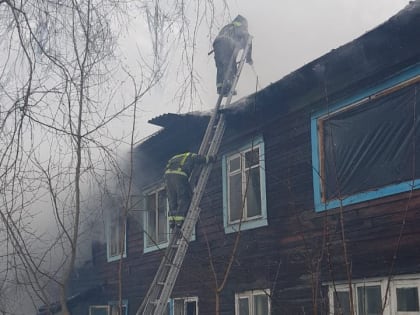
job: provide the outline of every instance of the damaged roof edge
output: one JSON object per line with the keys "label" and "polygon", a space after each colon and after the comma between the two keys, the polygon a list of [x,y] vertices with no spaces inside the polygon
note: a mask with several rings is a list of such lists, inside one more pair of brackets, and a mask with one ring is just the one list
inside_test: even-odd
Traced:
{"label": "damaged roof edge", "polygon": [[257,106],[272,107],[283,107],[279,111],[291,111],[320,102],[325,96],[325,92],[330,96],[341,93],[345,88],[349,93],[354,86],[361,84],[370,84],[369,79],[376,78],[376,82],[381,79],[385,79],[389,75],[412,65],[420,61],[420,45],[418,39],[420,35],[420,0],[411,2],[402,10],[383,23],[350,42],[314,60],[261,90],[239,100],[231,105],[226,111],[248,111],[250,106],[255,106],[255,100],[258,99]]}
{"label": "damaged roof edge", "polygon": [[201,117],[208,119],[209,116],[210,118],[211,113],[209,112],[202,112],[194,111],[196,112],[191,112],[182,114],[168,113],[160,115],[149,120],[148,122],[157,126],[163,127],[167,127],[173,124],[177,124],[181,122],[187,121],[189,119],[195,119]]}

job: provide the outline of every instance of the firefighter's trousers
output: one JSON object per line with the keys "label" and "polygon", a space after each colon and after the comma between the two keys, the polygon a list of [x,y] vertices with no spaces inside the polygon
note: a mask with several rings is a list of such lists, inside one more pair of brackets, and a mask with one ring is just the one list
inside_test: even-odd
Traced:
{"label": "firefighter's trousers", "polygon": [[165,181],[167,192],[168,199],[169,203],[169,216],[180,216],[185,217],[189,207],[191,201],[192,195],[192,191],[188,179],[188,177],[180,174],[168,173],[170,174],[165,174]]}

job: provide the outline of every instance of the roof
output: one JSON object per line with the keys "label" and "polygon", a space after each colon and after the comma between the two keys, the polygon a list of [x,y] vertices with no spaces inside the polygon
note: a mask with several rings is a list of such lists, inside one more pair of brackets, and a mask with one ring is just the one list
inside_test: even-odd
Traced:
{"label": "roof", "polygon": [[190,119],[195,119],[201,116],[208,117],[210,116],[210,113],[202,112],[192,112],[184,114],[167,113],[153,118],[148,121],[150,123],[158,126],[165,127],[166,127],[174,125],[178,125],[181,123],[187,123]]}
{"label": "roof", "polygon": [[342,98],[358,89],[372,85],[407,67],[420,62],[420,0],[411,2],[402,10],[387,21],[356,39],[328,53],[300,68],[258,92],[236,102],[225,112],[230,113],[236,113],[242,110],[264,110],[271,118],[273,113],[281,113],[293,111],[309,106],[315,108],[325,102],[326,94],[330,101]]}
{"label": "roof", "polygon": [[176,154],[189,151],[192,152],[197,152],[208,123],[210,117],[208,113],[196,113],[178,114],[167,113],[149,120],[149,123],[164,127],[152,136],[146,139],[135,148],[136,153],[135,168],[138,175],[135,180],[138,187],[144,187],[159,181],[162,177],[164,168],[170,157]]}

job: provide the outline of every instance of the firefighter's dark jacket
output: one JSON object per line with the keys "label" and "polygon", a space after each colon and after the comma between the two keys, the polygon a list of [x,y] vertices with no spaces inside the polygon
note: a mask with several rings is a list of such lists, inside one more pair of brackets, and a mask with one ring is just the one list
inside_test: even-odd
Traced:
{"label": "firefighter's dark jacket", "polygon": [[179,154],[172,157],[168,162],[165,169],[165,174],[176,174],[185,176],[189,177],[192,171],[196,165],[201,164],[207,163],[208,161],[206,157],[201,155],[189,152]]}
{"label": "firefighter's dark jacket", "polygon": [[[239,49],[245,49],[250,35],[248,32],[247,27],[242,23],[237,21],[233,21],[233,22],[226,25],[221,29],[219,33],[214,42],[221,40],[228,40],[235,44]],[[248,63],[252,61],[252,44],[251,42],[246,58],[246,62]]]}

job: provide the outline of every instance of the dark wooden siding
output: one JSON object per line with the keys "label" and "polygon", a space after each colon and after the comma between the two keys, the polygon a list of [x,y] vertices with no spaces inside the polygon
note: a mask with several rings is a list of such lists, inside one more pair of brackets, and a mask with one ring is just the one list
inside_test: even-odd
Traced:
{"label": "dark wooden siding", "polygon": [[[333,280],[345,280],[347,276],[343,252],[342,229],[343,225],[348,257],[349,267],[354,278],[385,276],[389,274],[415,273],[420,271],[420,247],[417,242],[420,237],[420,197],[418,192],[406,193],[315,214],[313,207],[313,199],[310,130],[310,112],[300,111],[279,118],[262,127],[255,125],[255,121],[243,116],[236,121],[234,117],[228,119],[229,125],[221,150],[227,152],[233,147],[248,143],[251,136],[263,136],[265,147],[268,226],[241,232],[238,250],[225,287],[221,294],[221,314],[234,314],[234,299],[235,293],[257,289],[272,289],[272,304],[273,314],[313,314],[313,293],[316,288],[317,309],[324,313],[327,309],[326,293],[322,283]],[[238,233],[224,234],[222,212],[222,178],[221,163],[217,163],[211,175],[201,204],[202,212],[197,228],[196,241],[192,242],[173,293],[173,297],[199,296],[200,315],[209,315],[215,313],[215,281],[209,261],[210,251],[220,285]],[[128,258],[123,261],[123,297],[129,299],[130,314],[134,314],[152,279],[161,258],[162,252],[143,253],[143,237],[140,226],[133,219],[128,228]],[[110,300],[118,297],[117,274],[118,262],[108,263],[102,262],[103,275],[108,281],[108,295]],[[105,251],[97,253],[104,257]]]}

